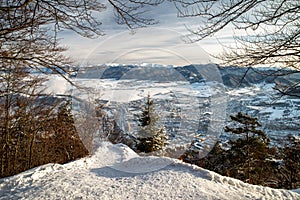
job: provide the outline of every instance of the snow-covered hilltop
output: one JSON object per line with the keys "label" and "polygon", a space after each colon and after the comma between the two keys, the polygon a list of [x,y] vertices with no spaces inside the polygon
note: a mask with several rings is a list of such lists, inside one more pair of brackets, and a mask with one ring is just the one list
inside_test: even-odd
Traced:
{"label": "snow-covered hilltop", "polygon": [[221,176],[213,172],[208,171],[193,165],[182,163],[181,161],[160,157],[140,157],[129,148],[123,144],[113,145],[109,143],[103,142],[93,156],[75,161],[64,165],[52,164],[44,165],[8,178],[0,179],[0,200],[13,199],[121,199],[231,199],[274,199],[278,200],[283,199],[300,199],[300,195],[295,192],[284,190],[273,189],[265,187],[250,185],[234,179]]}

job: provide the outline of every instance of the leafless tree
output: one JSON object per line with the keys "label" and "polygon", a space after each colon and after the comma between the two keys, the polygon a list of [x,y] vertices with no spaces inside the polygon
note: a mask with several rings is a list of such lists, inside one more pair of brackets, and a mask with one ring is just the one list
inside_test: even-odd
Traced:
{"label": "leafless tree", "polygon": [[44,78],[37,75],[30,74],[29,69],[18,65],[6,65],[0,68],[0,164],[0,177],[9,176],[18,173],[36,166],[52,162],[64,163],[88,155],[88,151],[82,143],[76,130],[68,101],[54,97],[50,95],[45,95],[42,89],[43,87]]}
{"label": "leafless tree", "polygon": [[[0,86],[1,90],[0,99],[0,146],[1,164],[0,162],[1,169],[0,176],[11,175],[14,173],[30,168],[32,161],[33,155],[32,151],[34,147],[35,139],[39,130],[43,123],[42,122],[51,112],[55,107],[43,106],[39,103],[37,103],[38,98],[41,91],[40,84],[43,80],[43,79],[36,76],[29,76],[27,68],[8,64],[0,67]],[[21,159],[25,162],[20,162]]]}
{"label": "leafless tree", "polygon": [[[196,0],[192,1],[186,0],[174,0],[176,6],[180,17],[191,17],[199,19],[200,26],[196,30],[189,27],[190,33],[188,38],[192,41],[198,41],[211,36],[220,31],[226,27],[232,26],[236,29],[240,29],[245,30],[245,36],[235,36],[236,45],[228,48],[220,57],[224,62],[224,64],[231,64],[239,66],[250,66],[263,65],[276,66],[293,69],[292,74],[299,73],[300,67],[300,2],[297,0],[205,0]],[[299,85],[299,80],[288,85],[279,85],[275,88],[284,94],[297,95],[295,90]],[[277,76],[286,75],[291,72],[280,69],[276,74]]]}
{"label": "leafless tree", "polygon": [[124,24],[128,26],[129,28],[134,29],[136,28],[148,26],[157,23],[157,21],[153,18],[155,17],[150,17],[146,15],[147,11],[152,7],[158,6],[164,2],[164,0],[108,0],[109,4],[114,8],[116,20],[118,24]]}
{"label": "leafless tree", "polygon": [[62,30],[70,30],[79,34],[84,37],[93,38],[104,34],[101,28],[101,20],[96,14],[105,10],[108,5],[114,8],[117,23],[127,25],[130,29],[146,26],[155,23],[154,19],[146,17],[145,13],[149,7],[162,3],[162,0],[151,0],[139,1],[131,0],[127,1],[121,0],[107,0],[109,1],[89,0],[74,1],[70,0],[65,1],[59,0],[55,1],[49,0],[6,0],[0,2],[0,65],[11,62],[17,62],[22,66],[28,66],[39,70],[41,66],[46,67],[63,76],[65,71],[64,66],[70,64],[70,60],[61,54],[66,49],[59,46],[59,42],[57,37],[57,33]]}

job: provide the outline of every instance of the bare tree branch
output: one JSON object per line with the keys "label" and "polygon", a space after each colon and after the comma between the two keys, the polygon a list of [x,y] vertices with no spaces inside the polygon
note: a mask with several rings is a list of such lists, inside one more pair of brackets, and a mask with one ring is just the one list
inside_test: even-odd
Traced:
{"label": "bare tree branch", "polygon": [[[222,60],[224,65],[246,66],[245,67],[261,65],[274,66],[296,70],[293,73],[300,71],[300,2],[297,0],[276,0],[272,1],[268,0],[201,0],[194,1],[176,0],[174,1],[180,17],[193,17],[199,19],[200,24],[199,29],[189,28],[190,34],[186,36],[192,42],[198,41],[211,36],[228,26],[232,26],[237,29],[242,29],[246,31],[246,36],[234,36],[236,42],[235,46],[231,46],[222,54],[218,58]],[[299,90],[292,90],[293,87],[298,87],[299,83],[295,82],[290,85],[288,90],[282,88],[277,90],[284,94],[290,94]]]}

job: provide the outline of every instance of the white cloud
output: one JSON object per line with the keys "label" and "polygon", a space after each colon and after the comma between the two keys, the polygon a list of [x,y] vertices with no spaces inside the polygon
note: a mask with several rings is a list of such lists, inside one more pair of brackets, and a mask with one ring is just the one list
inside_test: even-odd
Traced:
{"label": "white cloud", "polygon": [[160,23],[154,26],[137,30],[135,34],[131,34],[131,32],[124,27],[118,25],[113,21],[114,15],[110,8],[99,16],[100,19],[104,19],[103,23],[103,27],[106,31],[106,35],[97,39],[92,40],[81,37],[73,33],[66,33],[62,35],[63,38],[62,43],[70,48],[66,53],[72,57],[78,63],[83,64],[87,63],[94,64],[100,64],[114,62],[118,62],[128,64],[149,62],[150,63],[167,64],[182,65],[194,63],[204,63],[213,62],[217,61],[209,57],[209,54],[217,54],[222,51],[222,47],[221,43],[227,44],[232,42],[232,37],[233,33],[231,27],[225,30],[214,37],[208,38],[200,42],[191,44],[187,44],[182,41],[182,38],[187,32],[185,25],[192,27],[197,27],[197,18],[177,18],[176,9],[167,1],[162,7],[158,7],[147,14],[150,16],[155,16]]}

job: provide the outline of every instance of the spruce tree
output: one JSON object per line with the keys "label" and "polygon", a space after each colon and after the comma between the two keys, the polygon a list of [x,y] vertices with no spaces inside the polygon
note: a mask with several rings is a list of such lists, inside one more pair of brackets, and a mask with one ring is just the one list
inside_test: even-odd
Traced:
{"label": "spruce tree", "polygon": [[167,137],[164,128],[160,127],[159,128],[158,122],[159,118],[158,114],[156,114],[154,105],[153,100],[151,100],[149,93],[144,107],[144,109],[139,119],[139,127],[140,127],[137,148],[137,150],[147,153],[159,150],[163,148],[166,144]]}
{"label": "spruce tree", "polygon": [[264,184],[266,177],[264,177],[264,169],[268,166],[267,159],[269,155],[269,139],[263,131],[258,129],[261,125],[258,121],[258,119],[250,116],[246,114],[239,113],[235,116],[230,116],[231,120],[236,123],[234,127],[225,126],[225,132],[230,132],[230,133],[239,135],[238,139],[230,141],[231,148],[228,152],[228,159],[230,160],[230,164],[229,175],[247,182],[254,184]]}

